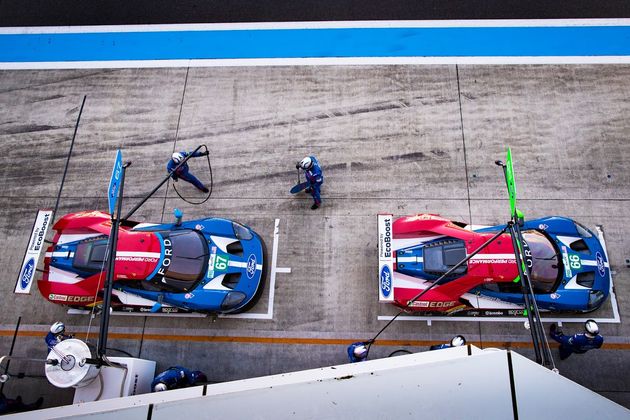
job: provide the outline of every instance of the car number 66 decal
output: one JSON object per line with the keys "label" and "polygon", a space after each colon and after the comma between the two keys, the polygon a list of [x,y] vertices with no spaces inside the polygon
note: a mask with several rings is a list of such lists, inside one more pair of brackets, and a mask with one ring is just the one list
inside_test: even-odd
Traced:
{"label": "car number 66 decal", "polygon": [[575,254],[570,254],[569,256],[569,260],[571,268],[574,269],[580,269],[581,267],[581,260],[579,256]]}

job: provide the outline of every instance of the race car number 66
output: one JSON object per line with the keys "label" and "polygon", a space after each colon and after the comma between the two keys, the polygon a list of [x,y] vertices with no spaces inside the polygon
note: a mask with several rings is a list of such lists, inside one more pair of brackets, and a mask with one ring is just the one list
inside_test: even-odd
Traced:
{"label": "race car number 66", "polygon": [[576,269],[580,269],[581,267],[581,261],[579,256],[574,254],[570,254],[572,255],[569,255],[570,264],[571,268]]}

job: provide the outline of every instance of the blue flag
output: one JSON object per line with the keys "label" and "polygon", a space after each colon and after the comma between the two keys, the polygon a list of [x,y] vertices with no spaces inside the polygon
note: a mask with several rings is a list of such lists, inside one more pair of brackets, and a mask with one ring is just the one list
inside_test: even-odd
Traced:
{"label": "blue flag", "polygon": [[118,197],[119,193],[120,183],[120,179],[122,172],[122,154],[120,150],[118,150],[113,168],[108,190],[108,194],[109,214],[113,217],[114,212]]}

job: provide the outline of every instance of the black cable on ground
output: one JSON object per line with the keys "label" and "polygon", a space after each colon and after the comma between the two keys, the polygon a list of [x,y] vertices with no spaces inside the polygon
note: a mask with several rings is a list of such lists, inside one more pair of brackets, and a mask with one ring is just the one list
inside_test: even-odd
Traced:
{"label": "black cable on ground", "polygon": [[391,353],[390,353],[388,357],[393,357],[399,355],[399,353],[402,354],[410,354],[414,353],[410,351],[405,349],[398,349]]}
{"label": "black cable on ground", "polygon": [[[106,350],[112,350],[123,354],[132,358],[135,357],[128,352],[121,349],[109,347],[107,347]],[[97,347],[96,345],[86,341],[86,344],[91,351],[96,351]]]}
{"label": "black cable on ground", "polygon": [[52,220],[54,220],[58,209],[60,198],[65,181],[69,164],[73,149],[77,132],[84,106],[87,97],[88,96],[84,95],[75,126],[74,131],[71,142],[70,148],[65,165],[64,171],[62,177],[61,183],[56,200],[55,207],[52,216]]}
{"label": "black cable on ground", "polygon": [[[213,187],[213,178],[210,160],[209,155],[206,155],[208,166],[210,177],[210,181],[207,196],[201,201],[190,201],[183,196],[176,187],[176,183],[173,181],[173,188],[179,197],[184,201],[190,204],[195,205],[199,205],[205,203],[210,197],[212,193]],[[205,144],[201,146],[208,152],[207,146]]]}
{"label": "black cable on ground", "polygon": [[[19,316],[18,319],[17,323],[13,336],[12,342],[10,347],[9,356],[12,356],[13,354],[14,347],[18,333],[20,327],[21,321],[21,316]],[[4,370],[4,374],[7,374],[10,365],[11,359],[9,359]],[[0,386],[0,394],[1,394],[4,388],[4,381]]]}

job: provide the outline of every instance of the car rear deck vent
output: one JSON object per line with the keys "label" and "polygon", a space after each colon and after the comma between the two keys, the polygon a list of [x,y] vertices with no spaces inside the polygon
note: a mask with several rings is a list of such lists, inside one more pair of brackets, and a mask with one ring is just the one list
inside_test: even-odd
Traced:
{"label": "car rear deck vent", "polygon": [[581,286],[589,288],[592,288],[594,283],[595,277],[595,273],[592,271],[588,272],[582,272],[577,274],[577,283]]}
{"label": "car rear deck vent", "polygon": [[225,274],[221,284],[225,287],[230,289],[234,289],[238,284],[242,275],[239,273],[228,273],[226,274]]}
{"label": "car rear deck vent", "polygon": [[243,249],[242,245],[240,241],[236,241],[231,243],[226,247],[227,252],[233,255],[241,256],[242,258],[243,254]]}
{"label": "car rear deck vent", "polygon": [[589,252],[588,246],[587,245],[585,241],[581,239],[578,240],[573,242],[572,242],[570,246],[571,249],[577,252]]}

